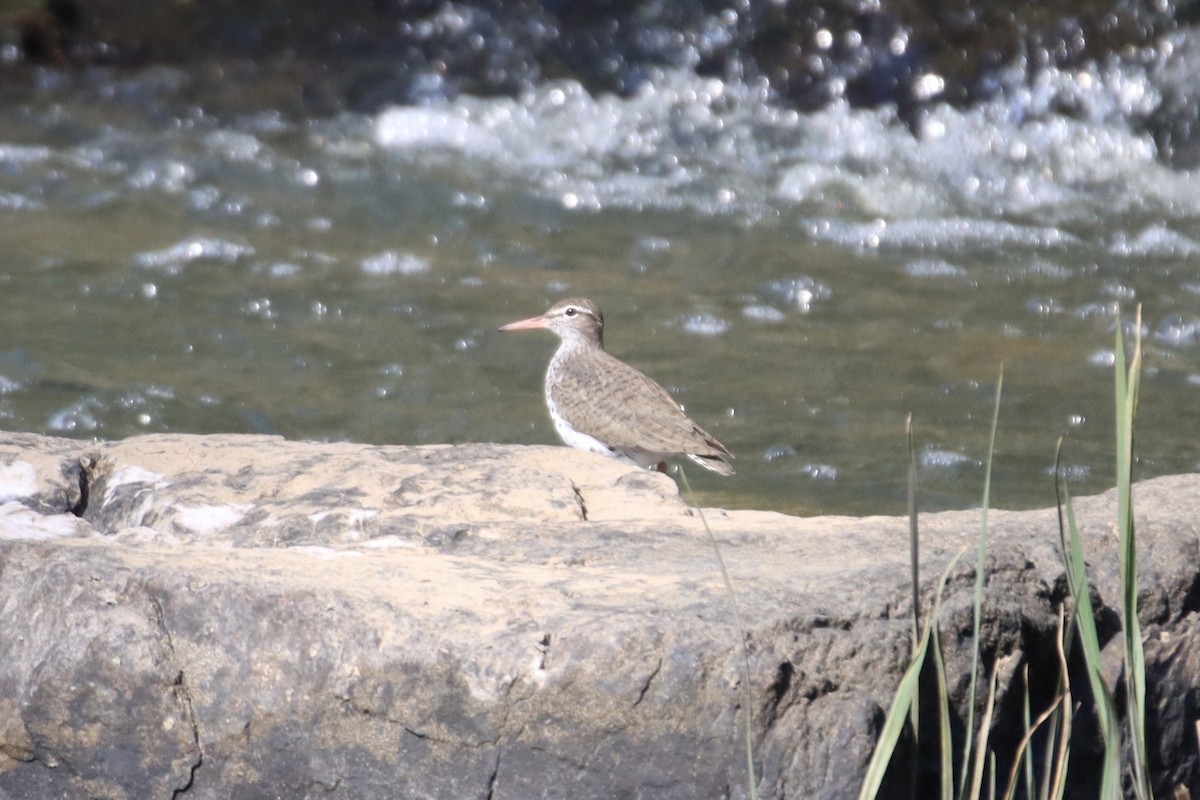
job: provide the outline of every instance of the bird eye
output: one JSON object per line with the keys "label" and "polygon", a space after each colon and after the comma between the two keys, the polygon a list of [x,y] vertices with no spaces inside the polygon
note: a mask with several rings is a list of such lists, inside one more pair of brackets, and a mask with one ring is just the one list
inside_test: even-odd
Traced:
{"label": "bird eye", "polygon": [[572,317],[577,314],[577,309],[574,307],[568,307],[564,312],[565,316]]}

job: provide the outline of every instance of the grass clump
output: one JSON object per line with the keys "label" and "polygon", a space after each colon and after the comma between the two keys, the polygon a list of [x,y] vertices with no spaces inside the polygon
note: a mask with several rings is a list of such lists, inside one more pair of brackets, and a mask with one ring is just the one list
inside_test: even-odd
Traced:
{"label": "grass clump", "polygon": [[[946,672],[938,637],[938,617],[947,576],[964,553],[956,555],[937,583],[931,612],[922,626],[920,619],[916,479],[909,423],[910,529],[914,602],[914,639],[912,659],[895,693],[859,795],[861,800],[877,798],[894,753],[906,729],[916,742],[922,703],[930,703],[929,690],[922,694],[922,675],[931,670],[937,720],[938,796],[945,800],[1024,797],[1051,800],[1063,798],[1072,782],[1070,754],[1075,718],[1082,706],[1072,690],[1067,664],[1080,664],[1091,698],[1085,709],[1095,718],[1100,739],[1099,796],[1102,800],[1122,799],[1126,788],[1139,800],[1152,799],[1147,763],[1145,715],[1145,660],[1138,615],[1137,570],[1132,488],[1134,431],[1141,363],[1141,307],[1135,313],[1133,342],[1128,358],[1121,323],[1117,324],[1115,368],[1117,526],[1123,649],[1123,708],[1118,708],[1116,687],[1106,684],[1100,661],[1100,639],[1090,593],[1085,552],[1070,497],[1056,457],[1055,486],[1059,512],[1059,537],[1069,596],[1067,606],[1059,608],[1055,641],[1058,671],[1055,695],[1034,716],[1028,682],[1028,665],[1024,665],[1023,731],[1005,776],[997,776],[997,753],[988,743],[999,675],[1015,666],[996,659],[986,679],[982,713],[976,721],[976,699],[982,677],[980,644],[991,475],[1003,380],[1002,368],[997,385],[985,473],[972,609],[972,653],[966,714],[957,755],[950,722]],[[910,780],[912,797],[936,796],[929,790],[918,792],[915,764]],[[1080,783],[1096,779],[1090,766]]]}

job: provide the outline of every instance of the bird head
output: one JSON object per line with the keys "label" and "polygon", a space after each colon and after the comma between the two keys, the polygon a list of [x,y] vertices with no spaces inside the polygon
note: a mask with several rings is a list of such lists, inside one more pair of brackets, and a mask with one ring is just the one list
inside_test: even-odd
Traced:
{"label": "bird head", "polygon": [[580,298],[562,299],[541,315],[505,325],[498,330],[505,331],[536,329],[548,329],[565,342],[590,342],[603,347],[603,316],[598,306],[591,300]]}

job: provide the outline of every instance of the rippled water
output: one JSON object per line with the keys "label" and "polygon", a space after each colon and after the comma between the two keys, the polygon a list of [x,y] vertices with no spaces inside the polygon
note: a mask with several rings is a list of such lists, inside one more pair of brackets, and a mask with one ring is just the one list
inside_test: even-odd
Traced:
{"label": "rippled water", "polygon": [[[1200,312],[1200,182],[1155,160],[1154,144],[1131,122],[1155,104],[1157,87],[1144,76],[1115,72],[1047,73],[1022,96],[967,111],[942,109],[926,116],[916,137],[888,111],[853,111],[841,105],[811,116],[770,107],[749,88],[678,74],[660,74],[632,98],[591,97],[573,84],[552,84],[518,100],[469,98],[334,120],[293,120],[266,109],[254,116],[213,119],[192,102],[186,74],[161,69],[127,77],[100,72],[74,79],[48,72],[25,92],[9,87],[0,109],[0,211],[5,258],[0,271],[0,425],[78,438],[119,437],[150,431],[255,431],[301,438],[391,443],[556,441],[541,402],[541,374],[554,346],[549,335],[495,333],[497,325],[537,313],[563,293],[590,295],[605,309],[609,350],[654,376],[737,455],[735,478],[691,476],[706,503],[807,513],[901,513],[905,505],[905,415],[913,413],[925,508],[977,504],[998,369],[1006,366],[992,500],[1004,508],[1049,505],[1055,440],[1062,433],[1077,494],[1112,484],[1112,365],[1116,309],[1143,303],[1147,352],[1138,437],[1141,476],[1200,469]],[[1052,112],[1066,95],[1077,111],[1069,118]]]}

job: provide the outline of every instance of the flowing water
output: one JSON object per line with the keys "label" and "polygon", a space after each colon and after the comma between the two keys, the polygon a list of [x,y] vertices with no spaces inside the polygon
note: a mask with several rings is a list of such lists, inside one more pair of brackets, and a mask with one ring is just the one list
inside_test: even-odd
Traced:
{"label": "flowing water", "polygon": [[[913,132],[886,109],[797,113],[765,103],[753,88],[677,73],[658,74],[631,97],[590,96],[573,83],[549,84],[516,99],[467,97],[335,119],[295,119],[266,108],[253,115],[211,117],[194,99],[186,72],[158,69],[135,74],[42,72],[29,88],[6,87],[0,109],[0,426],[83,439],[158,432],[273,432],[290,438],[406,444],[477,441],[554,443],[541,397],[541,376],[555,342],[546,334],[498,334],[498,325],[538,313],[563,294],[589,295],[605,308],[607,349],[668,386],[692,416],[736,453],[736,477],[690,475],[706,504],[812,513],[904,513],[907,415],[912,413],[925,509],[978,504],[991,412],[1001,362],[1005,377],[992,496],[996,506],[1018,508],[1052,504],[1055,442],[1066,433],[1065,460],[1076,494],[1112,485],[1113,345],[1119,309],[1127,326],[1142,303],[1146,357],[1138,430],[1139,476],[1200,470],[1200,185],[1195,174],[1164,166],[1134,120],[1155,106],[1158,89],[1150,75],[1115,69],[1044,74],[1020,95],[968,110],[936,109]],[[1073,98],[1072,115],[1055,113],[1064,95]]]}

